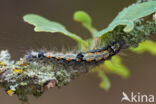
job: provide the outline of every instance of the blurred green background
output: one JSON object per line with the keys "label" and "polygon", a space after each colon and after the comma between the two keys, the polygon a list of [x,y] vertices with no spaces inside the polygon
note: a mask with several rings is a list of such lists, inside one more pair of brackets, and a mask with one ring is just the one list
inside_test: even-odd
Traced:
{"label": "blurred green background", "polygon": [[[45,48],[44,49],[61,51],[63,49],[68,50],[72,49],[77,45],[75,41],[65,36],[58,33],[50,34],[52,33],[35,33],[32,26],[24,22],[22,18],[25,14],[31,13],[38,14],[47,18],[51,20],[59,22],[65,25],[69,31],[79,34],[84,40],[90,37],[89,32],[82,27],[79,23],[75,23],[72,19],[73,13],[78,10],[83,10],[89,13],[92,17],[94,26],[98,28],[99,30],[105,28],[112,20],[117,14],[123,8],[135,2],[135,0],[0,0],[0,49],[8,49],[12,56],[12,59],[16,60],[23,56],[26,52],[32,50],[32,49],[37,50]],[[123,79],[116,75],[108,75],[112,85],[108,93],[99,87],[100,80],[95,73],[91,73],[83,75],[76,79],[66,86],[60,89],[57,88],[51,89],[38,99],[30,96],[30,103],[33,104],[121,104],[122,91],[129,92],[140,92],[143,94],[152,94],[156,95],[156,85],[155,81],[156,77],[156,68],[155,61],[156,63],[156,58],[148,53],[140,54],[142,55],[135,54],[127,50],[123,50],[125,55],[121,55],[123,59],[123,63],[129,68],[131,72],[131,76],[127,79]],[[16,104],[20,103],[15,96],[12,97],[8,96],[1,88],[0,93],[0,104]],[[125,101],[124,104],[128,104]]]}

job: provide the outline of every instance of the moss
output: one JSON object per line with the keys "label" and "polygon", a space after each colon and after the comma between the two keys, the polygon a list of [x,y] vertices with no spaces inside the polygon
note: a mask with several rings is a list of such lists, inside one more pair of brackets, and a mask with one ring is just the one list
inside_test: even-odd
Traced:
{"label": "moss", "polygon": [[125,33],[123,30],[124,26],[119,25],[119,26],[116,27],[113,31],[108,33],[105,37],[103,37],[101,41],[102,41],[102,45],[106,45],[110,44],[114,41],[124,41],[124,47],[137,47],[139,43],[143,42],[145,40],[151,36],[152,34],[156,33],[156,25],[154,20],[148,21],[150,20],[145,21],[142,17],[141,19],[139,19],[135,21],[135,25],[134,29],[130,32],[129,33]]}

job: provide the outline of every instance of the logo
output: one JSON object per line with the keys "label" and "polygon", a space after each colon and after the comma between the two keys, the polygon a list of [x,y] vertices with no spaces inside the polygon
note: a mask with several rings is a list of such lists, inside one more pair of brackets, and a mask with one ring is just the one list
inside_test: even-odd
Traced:
{"label": "logo", "polygon": [[142,94],[139,92],[135,94],[136,93],[132,92],[128,95],[124,92],[122,92],[123,98],[122,96],[121,102],[125,102],[124,101],[135,103],[136,102],[137,103],[138,102],[142,103],[146,102],[149,103],[153,103],[154,101],[154,95],[150,94],[151,95]]}

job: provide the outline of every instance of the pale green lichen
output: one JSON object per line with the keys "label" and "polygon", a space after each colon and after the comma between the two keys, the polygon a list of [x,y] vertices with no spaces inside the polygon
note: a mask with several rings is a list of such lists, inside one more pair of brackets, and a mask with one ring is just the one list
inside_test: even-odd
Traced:
{"label": "pale green lichen", "polygon": [[49,83],[47,82],[52,80],[56,82],[56,85],[53,87],[57,87],[59,88],[69,83],[70,81],[74,76],[74,71],[67,71],[63,69],[59,68],[61,69],[54,70],[53,64],[48,64],[41,62],[29,62],[29,63],[23,58],[19,59],[21,60],[16,62],[17,63],[12,63],[12,61],[10,61],[10,54],[7,52],[9,51],[1,51],[0,55],[1,63],[3,62],[5,64],[0,64],[0,72],[1,70],[0,77],[0,85],[5,88],[6,92],[11,96],[14,94],[17,94],[18,98],[23,102],[27,101],[27,95],[33,94],[33,95],[37,97],[39,96],[45,91],[46,83],[48,84]]}

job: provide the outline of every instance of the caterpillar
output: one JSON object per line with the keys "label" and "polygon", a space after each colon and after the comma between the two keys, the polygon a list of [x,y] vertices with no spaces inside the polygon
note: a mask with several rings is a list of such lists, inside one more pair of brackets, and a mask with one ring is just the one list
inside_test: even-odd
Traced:
{"label": "caterpillar", "polygon": [[[11,63],[1,63],[1,70],[4,72],[1,72],[0,77],[0,84],[2,84],[5,89],[10,96],[12,96],[12,94],[17,94],[20,100],[25,101],[26,98],[27,100],[27,94],[32,94],[37,97],[43,94],[44,91],[50,88],[57,87],[59,88],[67,84],[73,79],[82,73],[88,72],[89,70],[98,65],[102,63],[106,60],[109,60],[112,56],[117,54],[123,47],[124,46],[123,41],[117,41],[119,42],[114,42],[109,45],[105,47],[89,50],[85,52],[82,52],[60,53],[41,51],[33,51],[27,54],[17,62],[15,63],[17,64]],[[4,56],[8,58],[9,54],[8,55],[7,51]],[[1,55],[5,53],[1,53],[0,52],[0,57]],[[10,83],[6,83],[6,81],[8,82]],[[23,97],[21,100],[21,96]]]}
{"label": "caterpillar", "polygon": [[41,61],[45,63],[52,63],[57,67],[61,66],[67,70],[80,69],[78,70],[85,71],[93,67],[102,63],[106,60],[110,59],[113,55],[117,54],[121,48],[122,44],[121,40],[120,42],[114,42],[106,47],[90,50],[85,52],[71,53],[61,53],[47,52],[41,51],[37,52],[33,51],[25,56],[25,58],[27,61],[28,62],[37,61]]}

